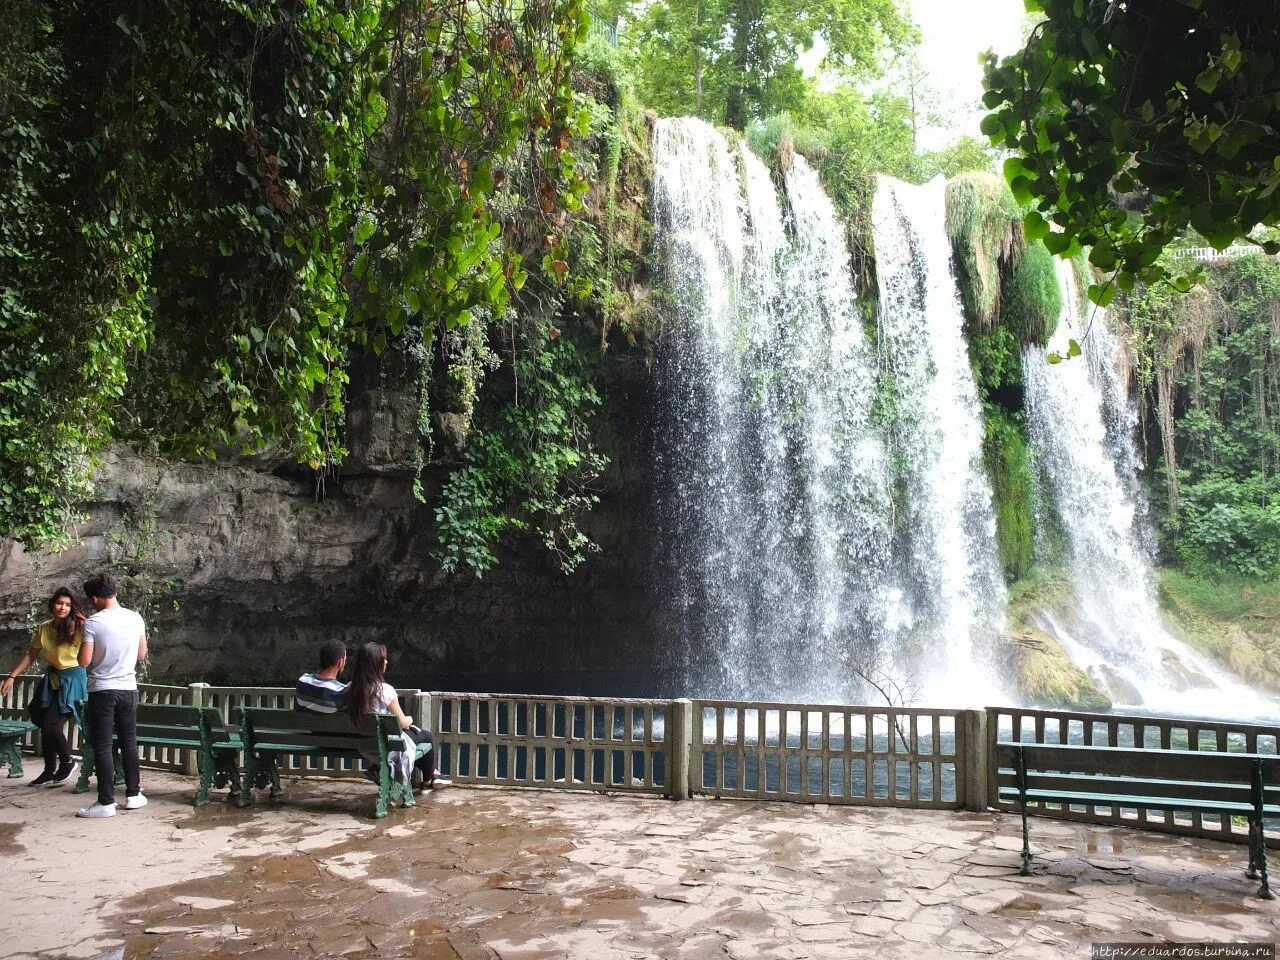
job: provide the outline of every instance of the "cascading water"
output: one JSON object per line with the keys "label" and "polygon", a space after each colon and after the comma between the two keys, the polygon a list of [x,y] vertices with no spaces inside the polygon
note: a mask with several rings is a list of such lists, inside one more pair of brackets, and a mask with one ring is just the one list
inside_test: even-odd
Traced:
{"label": "cascading water", "polygon": [[1002,625],[1007,600],[995,550],[995,524],[991,489],[982,464],[983,429],[978,398],[962,333],[962,310],[951,266],[951,248],[945,232],[945,183],[940,179],[919,187],[881,177],[873,206],[873,226],[880,294],[880,344],[892,399],[892,446],[903,488],[901,527],[909,540],[909,564],[917,621],[912,637],[934,669],[921,678],[925,702],[973,702],[998,697],[1001,684],[984,647]]}
{"label": "cascading water", "polygon": [[698,652],[684,670],[706,693],[733,696],[846,699],[859,689],[853,671],[870,663],[885,640],[893,601],[888,461],[869,416],[874,377],[849,274],[843,230],[813,171],[797,156],[786,178],[787,214],[767,170],[748,149],[730,147],[719,133],[700,120],[660,120],[654,138],[656,226],[664,268],[681,321],[661,353],[658,376],[665,402],[660,512],[684,649]]}
{"label": "cascading water", "polygon": [[1131,481],[1137,462],[1131,431],[1135,419],[1115,363],[1119,349],[1103,315],[1082,320],[1079,290],[1071,264],[1059,262],[1058,274],[1065,307],[1048,349],[1066,355],[1069,339],[1079,340],[1084,357],[1049,365],[1044,350],[1028,349],[1023,358],[1026,416],[1032,453],[1063,528],[1068,566],[1076,593],[1076,616],[1067,622],[1046,615],[1045,626],[1057,637],[1070,657],[1110,695],[1116,705],[1201,715],[1255,717],[1274,713],[1274,707],[1172,636],[1162,625],[1151,581],[1151,567],[1140,537],[1138,499]]}
{"label": "cascading water", "polygon": [[[880,295],[876,357],[864,334],[841,223],[815,172],[799,156],[791,159],[780,192],[761,160],[699,120],[659,120],[655,134],[655,227],[663,270],[680,321],[666,333],[656,373],[665,408],[659,441],[659,509],[676,624],[687,658],[680,679],[702,695],[800,700],[879,699],[880,693],[855,680],[859,670],[913,685],[922,702],[961,705],[1008,701],[991,644],[1004,622],[1007,599],[997,561],[991,491],[982,463],[982,419],[962,333],[962,314],[945,230],[943,181],[915,187],[882,177],[872,211]],[[1026,415],[1032,450],[1042,481],[1040,513],[1057,515],[1077,601],[1071,617],[1044,615],[1044,625],[1119,706],[1226,716],[1269,716],[1273,707],[1167,633],[1160,622],[1144,542],[1134,410],[1117,367],[1123,356],[1103,320],[1085,321],[1072,268],[1062,264],[1064,312],[1049,348],[1065,353],[1070,337],[1083,343],[1084,357],[1050,366],[1039,349],[1024,355]]]}

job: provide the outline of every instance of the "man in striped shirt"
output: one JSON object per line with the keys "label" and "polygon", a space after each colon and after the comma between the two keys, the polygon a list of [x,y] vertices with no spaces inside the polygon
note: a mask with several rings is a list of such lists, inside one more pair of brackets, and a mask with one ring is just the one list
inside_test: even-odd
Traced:
{"label": "man in striped shirt", "polygon": [[295,710],[325,714],[335,714],[340,708],[340,703],[348,685],[337,679],[345,668],[347,652],[345,644],[340,641],[332,640],[324,643],[319,649],[320,669],[317,673],[305,673],[298,679],[295,689]]}

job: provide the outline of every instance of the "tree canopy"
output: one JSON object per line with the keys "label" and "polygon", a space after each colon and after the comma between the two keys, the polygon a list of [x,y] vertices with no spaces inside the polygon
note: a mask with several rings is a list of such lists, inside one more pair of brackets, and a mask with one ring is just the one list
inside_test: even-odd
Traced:
{"label": "tree canopy", "polygon": [[[1114,0],[1026,0],[1041,16],[1023,51],[999,61],[989,54],[985,74],[987,115],[981,128],[995,144],[1017,152],[1004,166],[1016,198],[1035,207],[1025,221],[1029,237],[1041,238],[1052,252],[1067,255],[1088,246],[1092,264],[1115,278],[1090,289],[1093,301],[1107,303],[1117,288],[1129,290],[1137,278],[1151,283],[1166,276],[1158,254],[1176,238],[1194,229],[1219,250],[1263,226],[1280,223],[1280,3],[1275,0],[1166,0],[1156,4]],[[1280,250],[1280,242],[1260,241],[1269,252]],[[1186,290],[1191,278],[1177,277],[1174,283]]]}
{"label": "tree canopy", "polygon": [[[31,544],[57,537],[87,492],[92,455],[114,439],[185,456],[274,448],[318,469],[340,461],[348,359],[354,349],[378,350],[407,328],[420,328],[422,344],[476,319],[498,318],[526,276],[521,254],[537,253],[554,279],[564,274],[563,216],[587,189],[568,146],[585,128],[568,75],[574,49],[589,28],[582,0],[172,0],[16,0],[0,61],[0,530]],[[497,218],[497,206],[527,216]]]}
{"label": "tree canopy", "polygon": [[631,58],[637,91],[642,101],[662,113],[695,115],[743,130],[754,119],[801,108],[810,87],[797,62],[799,52],[812,48],[820,36],[825,48],[824,67],[855,79],[873,75],[881,69],[886,51],[904,46],[915,35],[897,0],[654,0],[650,2],[614,2],[609,9],[630,18],[622,40]]}

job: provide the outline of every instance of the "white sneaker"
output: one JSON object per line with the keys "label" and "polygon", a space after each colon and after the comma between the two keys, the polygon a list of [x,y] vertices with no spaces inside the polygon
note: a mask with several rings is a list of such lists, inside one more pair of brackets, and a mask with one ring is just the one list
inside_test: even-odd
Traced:
{"label": "white sneaker", "polygon": [[134,810],[143,808],[148,804],[148,800],[144,794],[140,793],[138,795],[126,797],[124,808],[127,810]]}
{"label": "white sneaker", "polygon": [[117,806],[115,803],[104,805],[95,802],[93,805],[78,809],[76,816],[83,818],[104,818],[116,816]]}
{"label": "white sneaker", "polygon": [[435,789],[453,786],[453,781],[437,772],[434,776],[431,785],[432,789]]}

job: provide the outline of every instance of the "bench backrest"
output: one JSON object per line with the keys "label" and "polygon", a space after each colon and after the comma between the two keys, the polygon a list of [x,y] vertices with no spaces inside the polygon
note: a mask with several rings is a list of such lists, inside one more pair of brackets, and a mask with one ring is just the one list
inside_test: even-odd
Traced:
{"label": "bench backrest", "polygon": [[175,705],[161,705],[139,704],[137,712],[137,734],[140,739],[152,739],[182,742],[197,748],[201,743],[201,723],[209,720],[208,714],[217,713],[209,708]]}
{"label": "bench backrest", "polygon": [[998,785],[1003,789],[1018,787],[1020,758],[1029,789],[1136,797],[1162,796],[1193,800],[1221,800],[1251,803],[1257,801],[1252,792],[1255,774],[1261,772],[1266,804],[1273,804],[1280,795],[1280,756],[1265,754],[1041,744],[997,743]]}
{"label": "bench backrest", "polygon": [[359,751],[377,754],[381,728],[379,716],[368,716],[357,728],[346,714],[323,714],[272,708],[242,707],[238,711],[242,737],[246,746],[259,743],[279,743],[305,748],[336,752]]}

